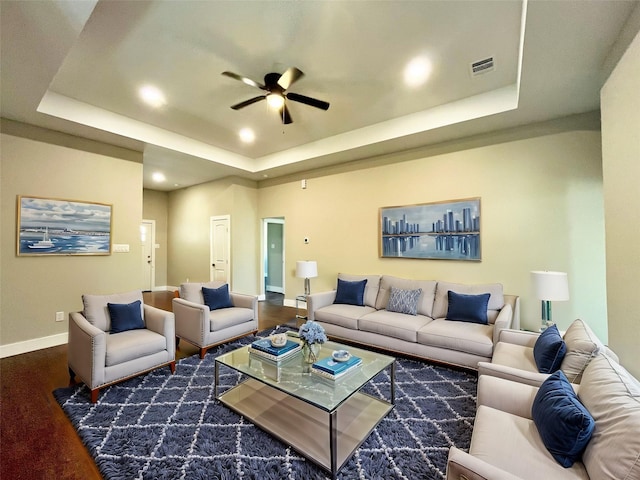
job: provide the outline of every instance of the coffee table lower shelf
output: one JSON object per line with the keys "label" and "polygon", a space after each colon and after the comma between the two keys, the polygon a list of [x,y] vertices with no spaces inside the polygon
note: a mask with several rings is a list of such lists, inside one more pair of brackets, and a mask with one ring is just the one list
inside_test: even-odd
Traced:
{"label": "coffee table lower shelf", "polygon": [[[224,405],[242,415],[256,425],[289,445],[308,459],[330,472],[334,479],[339,471],[382,419],[393,409],[394,405],[360,392],[356,392],[343,403],[333,414],[321,409],[253,379],[248,379],[221,395],[219,399]],[[334,446],[335,455],[332,463],[332,442]],[[332,432],[331,425],[334,421],[336,425]]]}

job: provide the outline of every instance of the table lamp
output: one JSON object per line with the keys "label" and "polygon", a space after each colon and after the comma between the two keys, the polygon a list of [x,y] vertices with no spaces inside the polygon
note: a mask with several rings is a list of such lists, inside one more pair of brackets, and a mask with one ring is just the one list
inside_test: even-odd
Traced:
{"label": "table lamp", "polygon": [[305,279],[304,285],[305,289],[305,296],[308,296],[310,293],[310,278],[317,277],[317,261],[296,261],[296,277]]}
{"label": "table lamp", "polygon": [[551,301],[564,301],[569,300],[569,293],[567,273],[563,272],[545,271],[532,271],[531,275],[536,297],[542,301],[542,318],[541,331],[552,325]]}

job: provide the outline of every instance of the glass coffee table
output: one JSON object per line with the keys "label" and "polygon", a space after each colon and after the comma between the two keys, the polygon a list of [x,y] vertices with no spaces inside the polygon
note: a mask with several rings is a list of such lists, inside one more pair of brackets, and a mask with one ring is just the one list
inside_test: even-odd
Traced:
{"label": "glass coffee table", "polygon": [[[385,355],[333,342],[326,342],[322,347],[319,358],[329,357],[334,350],[345,349],[362,359],[362,365],[337,380],[330,380],[309,371],[311,366],[303,361],[301,352],[279,363],[267,360],[250,353],[246,346],[215,358],[215,396],[223,404],[246,418],[259,427],[292,447],[302,455],[330,472],[333,479],[376,426],[394,407],[395,358]],[[374,397],[360,390],[380,372],[388,368],[390,400]],[[221,364],[245,375],[245,380],[218,395]]]}

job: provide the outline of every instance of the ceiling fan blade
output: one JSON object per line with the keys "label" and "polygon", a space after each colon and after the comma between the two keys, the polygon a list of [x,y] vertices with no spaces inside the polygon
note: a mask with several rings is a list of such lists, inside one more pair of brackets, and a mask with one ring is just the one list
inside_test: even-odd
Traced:
{"label": "ceiling fan blade", "polygon": [[327,102],[309,97],[291,92],[285,94],[285,96],[290,100],[294,101],[315,107],[320,109],[327,110],[329,109],[330,104]]}
{"label": "ceiling fan blade", "polygon": [[295,67],[291,67],[282,74],[277,82],[280,87],[284,90],[286,90],[295,82],[305,75],[302,71]]}
{"label": "ceiling fan blade", "polygon": [[293,121],[291,117],[288,109],[286,105],[286,103],[283,107],[279,109],[279,111],[280,117],[284,125],[285,124],[289,124],[293,123]]}
{"label": "ceiling fan blade", "polygon": [[236,80],[238,80],[250,86],[265,90],[267,88],[263,85],[247,77],[242,76],[232,72],[226,71],[221,74],[227,76]]}
{"label": "ceiling fan blade", "polygon": [[265,96],[258,96],[242,102],[241,102],[230,107],[231,108],[235,110],[238,110],[252,104],[265,99],[267,97]]}

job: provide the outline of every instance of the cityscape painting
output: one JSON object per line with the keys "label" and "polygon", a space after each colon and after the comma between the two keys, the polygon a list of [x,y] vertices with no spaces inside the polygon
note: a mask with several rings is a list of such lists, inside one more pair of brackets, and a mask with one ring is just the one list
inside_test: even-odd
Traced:
{"label": "cityscape painting", "polygon": [[481,261],[480,212],[480,198],[465,199],[407,206],[387,207],[380,208],[379,229],[380,233],[379,242],[380,257],[398,258]]}
{"label": "cityscape painting", "polygon": [[109,255],[111,251],[111,228],[112,206],[105,204],[56,199],[22,196],[18,196],[17,233],[17,256],[50,255]]}

